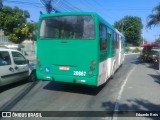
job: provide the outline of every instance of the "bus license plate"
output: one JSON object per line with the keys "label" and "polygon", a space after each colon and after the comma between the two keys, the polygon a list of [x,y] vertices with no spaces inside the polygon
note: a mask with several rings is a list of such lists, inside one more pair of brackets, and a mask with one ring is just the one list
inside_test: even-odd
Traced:
{"label": "bus license plate", "polygon": [[70,67],[66,66],[60,66],[59,69],[62,70],[70,70]]}

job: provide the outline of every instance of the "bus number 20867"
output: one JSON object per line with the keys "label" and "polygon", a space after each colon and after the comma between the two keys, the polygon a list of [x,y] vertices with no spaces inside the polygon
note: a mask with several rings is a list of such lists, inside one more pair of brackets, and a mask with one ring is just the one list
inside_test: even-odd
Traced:
{"label": "bus number 20867", "polygon": [[73,75],[78,76],[86,76],[86,72],[84,71],[73,71]]}

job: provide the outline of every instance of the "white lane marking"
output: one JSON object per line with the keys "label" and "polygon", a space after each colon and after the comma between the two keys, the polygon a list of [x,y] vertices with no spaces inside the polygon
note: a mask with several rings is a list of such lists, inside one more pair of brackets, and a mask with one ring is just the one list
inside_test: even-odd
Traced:
{"label": "white lane marking", "polygon": [[121,98],[121,96],[123,92],[125,86],[128,80],[128,79],[133,71],[135,70],[136,66],[134,66],[134,67],[128,74],[123,84],[120,89],[119,94],[118,92],[118,97],[117,97],[115,106],[112,120],[117,120],[117,114],[114,113],[117,111],[119,111],[119,102]]}

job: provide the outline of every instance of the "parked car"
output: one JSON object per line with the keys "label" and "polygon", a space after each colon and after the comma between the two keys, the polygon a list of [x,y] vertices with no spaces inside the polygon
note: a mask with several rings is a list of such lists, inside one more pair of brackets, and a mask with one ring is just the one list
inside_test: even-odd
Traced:
{"label": "parked car", "polygon": [[29,60],[28,60],[21,54],[22,53],[16,50],[10,49],[9,49],[1,47],[0,48],[0,86],[6,85],[12,83],[23,80],[25,80],[27,79],[32,81],[36,79],[35,72],[35,67],[34,67],[29,64]]}

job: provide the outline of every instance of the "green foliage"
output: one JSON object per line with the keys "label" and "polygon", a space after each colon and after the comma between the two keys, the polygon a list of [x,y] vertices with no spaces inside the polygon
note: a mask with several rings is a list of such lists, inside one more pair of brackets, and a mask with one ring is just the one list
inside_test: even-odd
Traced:
{"label": "green foliage", "polygon": [[160,2],[154,9],[153,7],[152,14],[147,17],[148,18],[147,21],[148,19],[146,27],[148,28],[152,28],[150,27],[160,25]]}
{"label": "green foliage", "polygon": [[125,52],[127,53],[131,51],[132,50],[128,47],[126,47]]}
{"label": "green foliage", "polygon": [[115,22],[114,26],[125,35],[127,45],[128,44],[132,44],[134,46],[140,45],[139,44],[141,40],[141,31],[143,27],[141,18],[132,16],[127,16],[125,17],[119,21],[117,22]]}
{"label": "green foliage", "polygon": [[159,42],[160,44],[160,38],[158,38],[154,41],[157,42]]}
{"label": "green foliage", "polygon": [[15,43],[20,43],[27,38],[33,38],[33,34],[31,37],[31,35],[36,28],[36,27],[35,23],[33,23],[27,22],[27,18],[31,17],[30,16],[29,12],[25,10],[24,11],[20,9],[17,7],[12,8],[8,6],[3,6],[1,11],[0,12],[0,29],[2,29],[3,30],[5,35],[8,36],[9,40]]}
{"label": "green foliage", "polygon": [[136,49],[132,49],[134,50],[131,52],[136,53],[140,52],[140,49],[138,48],[134,48]]}
{"label": "green foliage", "polygon": [[24,10],[23,12],[24,14],[25,19],[26,18],[30,18],[30,15],[28,11]]}

